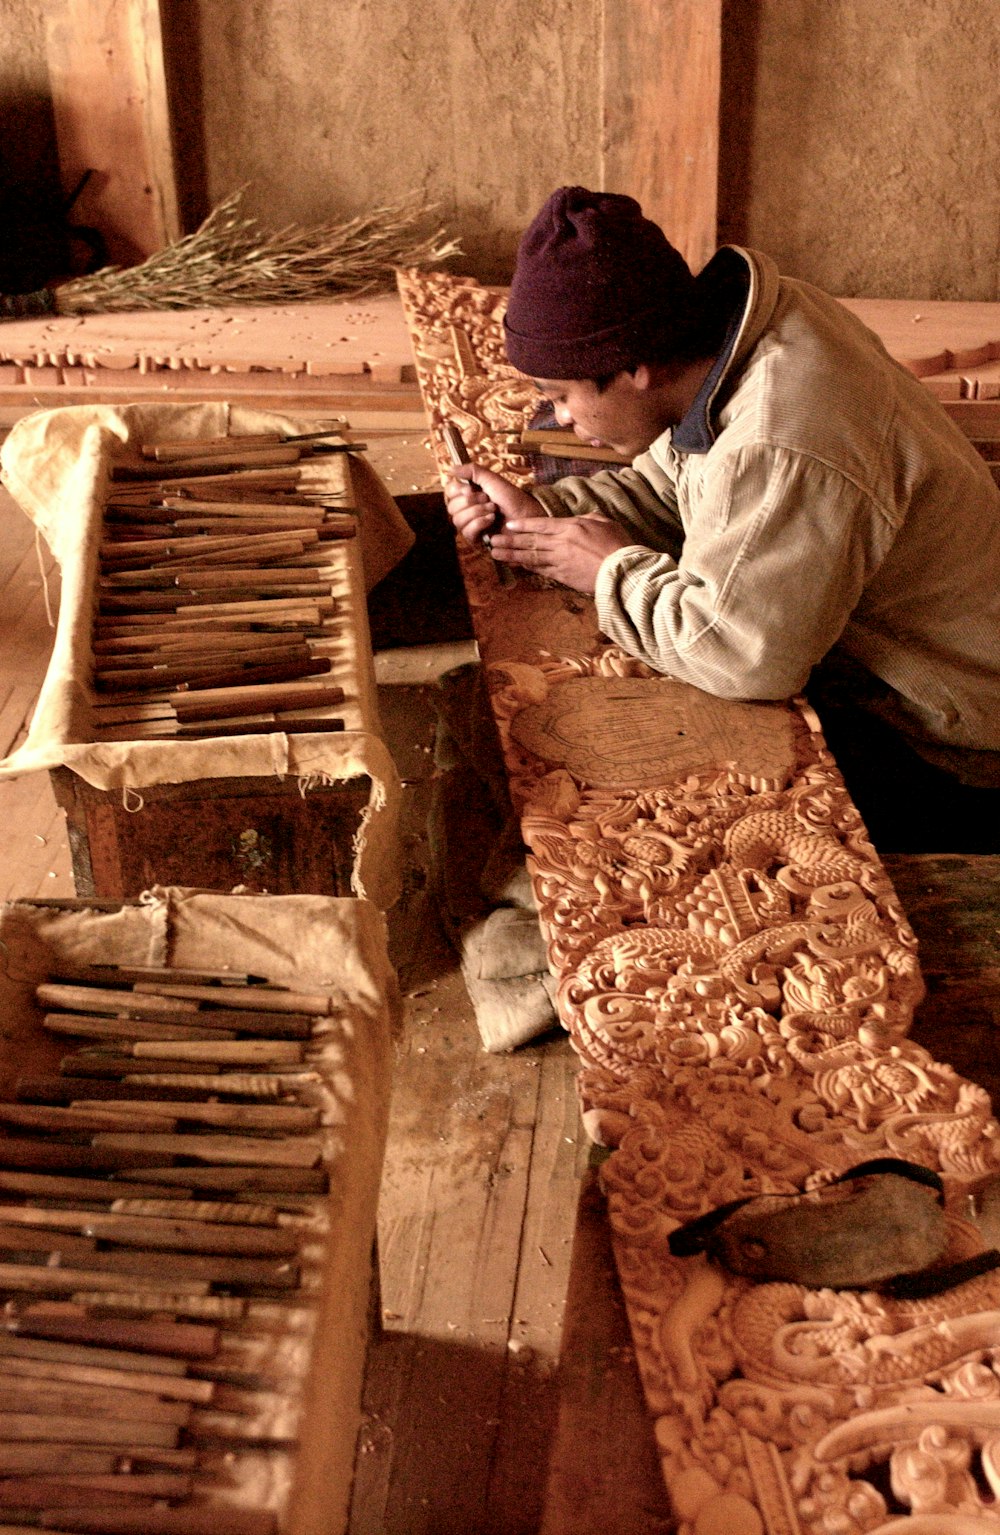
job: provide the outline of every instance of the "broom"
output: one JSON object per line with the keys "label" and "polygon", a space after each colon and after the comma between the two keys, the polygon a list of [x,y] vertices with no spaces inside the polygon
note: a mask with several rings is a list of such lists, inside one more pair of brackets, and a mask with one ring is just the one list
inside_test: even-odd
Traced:
{"label": "broom", "polygon": [[441,229],[420,238],[414,226],[432,209],[413,196],[393,205],[377,208],[343,223],[308,228],[292,225],[271,234],[241,211],[242,187],[218,205],[195,232],[173,243],[133,268],[111,267],[27,294],[0,295],[0,318],[12,319],[45,314],[69,315],[143,309],[182,309],[249,304],[275,305],[364,293],[392,287],[396,267],[436,264],[459,252],[460,246]]}

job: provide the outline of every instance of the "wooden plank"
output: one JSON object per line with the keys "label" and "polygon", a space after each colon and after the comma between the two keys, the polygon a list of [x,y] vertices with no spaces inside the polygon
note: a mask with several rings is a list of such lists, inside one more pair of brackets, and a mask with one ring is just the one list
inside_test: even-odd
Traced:
{"label": "wooden plank", "polygon": [[443,1103],[446,1078],[455,1097],[422,1136],[412,1124],[409,1155],[388,1172],[396,1215],[380,1227],[383,1296],[389,1320],[406,1328],[406,1340],[393,1339],[397,1369],[393,1385],[391,1470],[382,1517],[370,1526],[390,1535],[457,1535],[494,1526],[488,1514],[489,1470],[498,1433],[504,1377],[513,1359],[507,1348],[516,1282],[532,1134],[537,1103],[538,1072],[528,1056],[499,1060],[438,1045],[414,1062],[409,1077],[423,1078],[414,1096]]}
{"label": "wooden plank", "polygon": [[26,369],[44,366],[97,375],[104,373],[220,369],[235,375],[261,369],[281,375],[304,373],[319,387],[347,389],[356,385],[392,389],[413,382],[412,354],[398,296],[393,293],[338,300],[274,305],[236,305],[180,310],[127,311],[74,316],[53,315],[4,322],[0,336],[0,360]]}
{"label": "wooden plank", "polygon": [[658,223],[696,272],[717,249],[717,227],[722,11],[721,0],[605,0],[602,9],[602,185],[638,198],[646,215]]}
{"label": "wooden plank", "polygon": [[[4,677],[16,677],[19,687],[36,692],[44,678],[53,646],[60,585],[59,573],[43,540],[39,540],[46,576],[43,584],[33,528],[30,539],[9,579],[0,588],[0,629],[4,636]],[[15,523],[15,539],[20,542],[20,520],[26,521],[21,514],[12,509],[10,521]],[[50,606],[52,617],[51,626],[48,614]]]}
{"label": "wooden plank", "polygon": [[500,1530],[520,1535],[536,1529],[542,1506],[547,1449],[554,1421],[559,1322],[575,1206],[575,1160],[579,1123],[571,1088],[575,1065],[567,1040],[560,1037],[507,1057],[483,1054],[459,976],[432,931],[407,948],[424,968],[406,965],[407,1037],[396,1067],[393,1112],[380,1212],[380,1253],[386,1333],[371,1355],[351,1523],[352,1535],[466,1535],[469,1530]]}
{"label": "wooden plank", "polygon": [[1000,1104],[1000,1069],[996,1056],[996,1032],[1000,1019],[1000,926],[998,922],[997,891],[1000,886],[1000,855],[883,855],[883,862],[918,938],[920,963],[928,994],[917,1009],[910,1037],[990,1093],[995,1107]]}
{"label": "wooden plank", "polygon": [[72,896],[75,892],[64,816],[55,804],[50,783],[45,774],[31,774],[0,784],[0,899],[9,899],[42,896],[49,897]]}
{"label": "wooden plank", "polygon": [[105,238],[111,263],[135,264],[179,238],[180,228],[163,55],[159,0],[46,0],[46,44],[62,182],[67,195],[73,192],[87,169],[95,173],[72,210],[75,222],[97,228]]}
{"label": "wooden plank", "polygon": [[[20,512],[6,491],[0,489],[0,506],[3,510],[2,525],[0,532],[0,591],[12,580],[17,580],[24,556],[35,544],[36,535],[34,526],[28,516]],[[54,563],[50,556],[46,556],[46,563],[50,568]]]}
{"label": "wooden plank", "polygon": [[[543,1472],[556,1431],[563,1388],[559,1348],[574,1242],[574,1214],[590,1146],[582,1125],[575,1085],[578,1062],[567,1037],[556,1036],[538,1056],[539,1080],[538,1109],[527,1163],[528,1181],[508,1350],[512,1359],[504,1378],[499,1430],[492,1460],[489,1506],[493,1527],[499,1530],[537,1529],[545,1511],[546,1489]],[[541,1456],[524,1454],[528,1435],[532,1443],[544,1447]]]}
{"label": "wooden plank", "polygon": [[[15,684],[4,687],[0,693],[0,755],[5,756],[22,741],[27,732],[37,695],[37,686]],[[6,643],[4,649],[5,670],[7,650]]]}
{"label": "wooden plank", "polygon": [[994,440],[1000,436],[1000,400],[977,400],[946,402],[944,408],[951,417],[967,435],[975,439]]}
{"label": "wooden plank", "polygon": [[[459,976],[425,901],[423,917],[404,893],[405,921],[394,911],[394,949],[407,995],[407,1047],[397,1064],[395,1103],[382,1201],[380,1246],[387,1331],[371,1355],[351,1523],[354,1533],[420,1531],[449,1535],[477,1528],[526,1533],[536,1528],[544,1490],[544,1468],[553,1421],[561,1297],[575,1205],[574,1169],[579,1122],[571,1086],[575,1065],[566,1039],[560,1037],[514,1057],[483,1057]],[[426,733],[432,721],[419,713],[427,688],[389,689],[391,731],[404,781],[427,772]],[[409,825],[426,827],[426,794],[419,782],[412,787]]]}
{"label": "wooden plank", "polygon": [[[847,297],[840,301],[879,335],[892,355],[919,378],[932,379],[937,375],[951,374],[955,383],[961,385],[963,373],[977,375],[981,368],[988,371],[1000,354],[1000,304],[989,302]],[[954,397],[973,397],[967,390]]]}
{"label": "wooden plank", "polygon": [[581,1189],[573,1247],[560,1366],[561,1385],[559,1418],[551,1455],[544,1517],[538,1535],[667,1535],[675,1526],[656,1453],[652,1422],[646,1408],[612,1250],[605,1201],[598,1185],[596,1169],[590,1168]]}

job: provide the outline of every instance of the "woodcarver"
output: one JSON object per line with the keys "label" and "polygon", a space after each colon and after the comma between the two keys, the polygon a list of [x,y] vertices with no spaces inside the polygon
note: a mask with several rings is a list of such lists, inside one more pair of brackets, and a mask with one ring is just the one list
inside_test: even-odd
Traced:
{"label": "woodcarver", "polygon": [[724,246],[697,277],[631,198],[570,187],[553,193],[523,237],[504,323],[507,356],[553,403],[556,421],[588,446],[610,446],[633,463],[526,491],[481,465],[456,469],[447,493],[455,528],[472,544],[488,533],[492,555],[594,596],[601,630],[625,651],[661,672],[724,698],[781,699],[805,690],[821,715],[825,733],[874,840],[884,850],[912,848],[916,827],[926,849],[987,851],[1000,846],[1000,492],[983,460],[922,385],[889,357],[880,341],[836,301],[808,284],[781,277],[767,255]]}

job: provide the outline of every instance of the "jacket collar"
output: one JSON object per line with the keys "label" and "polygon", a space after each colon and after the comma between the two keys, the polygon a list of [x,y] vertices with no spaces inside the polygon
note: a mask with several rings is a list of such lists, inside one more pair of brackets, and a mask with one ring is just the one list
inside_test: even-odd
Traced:
{"label": "jacket collar", "polygon": [[737,246],[723,246],[711,259],[698,278],[720,284],[732,311],[725,340],[694,401],[682,420],[672,431],[670,441],[675,450],[687,453],[707,453],[718,436],[718,411],[724,399],[728,382],[733,381],[771,320],[777,302],[779,277],[775,263],[764,254]]}

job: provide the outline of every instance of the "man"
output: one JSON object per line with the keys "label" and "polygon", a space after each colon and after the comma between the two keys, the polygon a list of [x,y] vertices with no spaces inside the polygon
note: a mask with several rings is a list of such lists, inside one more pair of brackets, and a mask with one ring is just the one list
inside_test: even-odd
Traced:
{"label": "man", "polygon": [[[447,489],[449,514],[461,534],[473,543],[503,519],[490,541],[492,555],[595,596],[600,626],[610,639],[659,670],[722,697],[777,700],[808,689],[859,807],[884,850],[905,845],[913,815],[936,820],[941,849],[1000,847],[1000,492],[984,462],[921,383],[890,359],[880,341],[839,303],[808,284],[780,277],[768,256],[724,246],[697,278],[631,198],[568,187],[550,196],[521,241],[505,322],[507,356],[553,403],[557,424],[630,457],[633,466],[524,491],[477,465],[457,469]],[[899,775],[906,767],[911,796],[901,798]]]}

